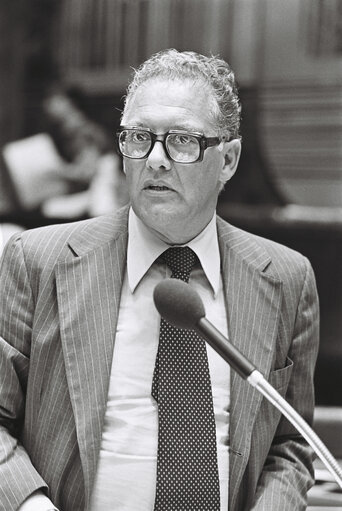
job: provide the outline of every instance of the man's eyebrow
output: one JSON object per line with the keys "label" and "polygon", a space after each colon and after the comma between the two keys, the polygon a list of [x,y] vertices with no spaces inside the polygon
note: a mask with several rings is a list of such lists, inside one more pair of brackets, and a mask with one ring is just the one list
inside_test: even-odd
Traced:
{"label": "man's eyebrow", "polygon": [[125,123],[126,126],[132,126],[144,128],[147,127],[145,123],[137,122],[133,122],[135,121],[129,123]]}

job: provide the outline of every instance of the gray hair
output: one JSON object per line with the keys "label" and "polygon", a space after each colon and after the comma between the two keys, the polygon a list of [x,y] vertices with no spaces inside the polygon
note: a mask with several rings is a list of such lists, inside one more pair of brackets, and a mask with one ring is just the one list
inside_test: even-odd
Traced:
{"label": "gray hair", "polygon": [[133,78],[127,89],[127,95],[125,99],[125,107],[140,86],[149,80],[157,78],[176,80],[184,80],[188,79],[206,84],[213,97],[209,98],[213,122],[218,131],[220,136],[224,136],[230,139],[239,138],[240,114],[241,110],[234,73],[225,61],[215,56],[206,56],[190,51],[180,52],[174,49],[167,49],[153,55],[140,66],[134,73]]}

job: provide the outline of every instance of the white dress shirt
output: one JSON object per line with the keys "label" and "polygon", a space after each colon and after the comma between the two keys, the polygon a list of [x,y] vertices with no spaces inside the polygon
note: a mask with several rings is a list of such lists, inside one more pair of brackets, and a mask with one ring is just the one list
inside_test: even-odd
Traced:
{"label": "white dress shirt", "polygon": [[[153,289],[159,281],[171,275],[165,264],[155,261],[169,246],[151,233],[130,209],[127,267],[123,283],[106,411],[98,466],[92,498],[91,511],[152,511],[155,495],[158,436],[158,413],[157,404],[151,396],[152,379],[158,344],[160,319],[153,302]],[[199,258],[202,268],[195,268],[191,274],[189,282],[200,295],[206,310],[206,317],[227,337],[227,321],[220,267],[220,258],[216,228],[216,215],[207,226],[195,239],[186,244]],[[228,444],[230,389],[230,367],[207,345],[208,360],[211,379],[216,427],[218,462],[222,511],[228,509],[228,469],[229,465]],[[24,502],[18,511],[46,511],[55,508],[50,500],[39,490]]]}
{"label": "white dress shirt", "polygon": [[[127,259],[127,271],[124,278],[114,350],[108,398],[98,467],[92,499],[91,511],[152,511],[155,497],[158,436],[158,405],[151,396],[151,386],[158,344],[160,319],[153,302],[153,291],[156,284],[170,275],[170,271],[163,262],[154,262],[169,246],[150,232],[131,210],[129,217],[129,235]],[[205,230],[187,245],[197,254],[202,266],[191,273],[189,282],[199,293],[205,306],[208,319],[227,336],[227,321],[220,270],[220,259],[215,216]],[[228,448],[229,408],[229,367],[208,344],[207,349],[212,386],[216,427],[221,498],[221,509],[225,511],[228,507]]]}

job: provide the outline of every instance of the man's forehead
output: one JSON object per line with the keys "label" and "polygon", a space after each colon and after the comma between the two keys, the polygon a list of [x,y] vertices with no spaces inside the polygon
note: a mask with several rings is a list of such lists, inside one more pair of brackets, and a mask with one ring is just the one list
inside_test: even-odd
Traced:
{"label": "man's forehead", "polygon": [[204,122],[209,113],[208,104],[208,93],[203,87],[204,83],[195,82],[189,79],[183,80],[172,80],[163,78],[153,78],[144,82],[134,91],[128,96],[123,115],[123,123],[129,122],[138,125],[144,125],[145,120],[152,120],[161,116],[173,118],[173,129],[196,129],[198,126],[198,121]]}
{"label": "man's forehead", "polygon": [[205,94],[210,91],[208,85],[202,80],[195,80],[187,78],[178,78],[174,80],[163,77],[153,77],[143,82],[133,91],[127,96],[126,105],[126,109],[131,103],[139,101],[148,96],[148,91],[153,90],[153,99],[157,100],[155,95],[157,91],[158,97],[164,97],[175,91],[176,99],[180,92],[192,96],[198,97],[199,92],[205,91]]}

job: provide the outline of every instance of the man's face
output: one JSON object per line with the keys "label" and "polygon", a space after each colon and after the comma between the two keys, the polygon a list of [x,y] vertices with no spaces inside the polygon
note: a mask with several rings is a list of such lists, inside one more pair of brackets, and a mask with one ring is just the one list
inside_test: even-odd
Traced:
{"label": "man's face", "polygon": [[[153,231],[162,239],[171,244],[187,242],[201,232],[209,222],[215,210],[220,187],[219,178],[225,167],[226,143],[206,149],[202,162],[188,164],[175,163],[168,158],[161,143],[156,142],[152,151],[146,159],[138,160],[124,158],[124,165],[131,202],[134,211],[147,227]],[[217,135],[210,121],[209,112],[208,91],[204,86],[190,82],[170,81],[155,78],[139,87],[126,106],[122,121],[122,125],[145,127],[160,135],[171,129],[200,132],[208,137]]]}

